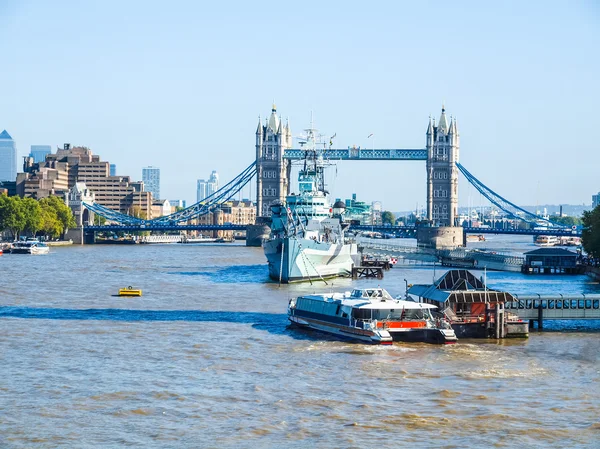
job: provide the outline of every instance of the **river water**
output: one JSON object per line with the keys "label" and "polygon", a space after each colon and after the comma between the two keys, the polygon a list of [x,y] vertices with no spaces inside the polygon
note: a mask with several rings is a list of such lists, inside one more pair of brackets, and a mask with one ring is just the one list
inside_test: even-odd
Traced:
{"label": "river water", "polygon": [[[254,448],[303,447],[353,448],[376,447],[600,447],[600,322],[545,322],[546,330],[523,340],[463,340],[452,346],[398,343],[380,347],[345,342],[314,333],[288,328],[286,314],[288,299],[301,293],[348,289],[375,284],[372,280],[337,280],[328,286],[304,284],[280,287],[269,281],[262,249],[233,244],[213,245],[106,245],[54,248],[45,256],[3,255],[0,259],[0,448],[108,447],[173,448],[219,447]],[[520,274],[487,272],[488,285],[519,293],[583,292],[600,293],[600,286],[583,276],[525,276]],[[441,268],[397,266],[376,283],[394,294],[404,294],[405,283],[425,283],[442,274]],[[114,297],[119,288],[130,285],[144,289],[142,298]],[[496,247],[527,245],[529,241],[497,240]]]}

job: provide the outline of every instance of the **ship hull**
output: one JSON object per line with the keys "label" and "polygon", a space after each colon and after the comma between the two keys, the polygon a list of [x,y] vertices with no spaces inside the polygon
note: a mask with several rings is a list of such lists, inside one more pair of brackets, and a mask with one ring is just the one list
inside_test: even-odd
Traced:
{"label": "ship hull", "polygon": [[281,238],[270,240],[264,243],[265,255],[268,261],[269,273],[270,278],[276,281],[284,283],[290,283],[344,276],[350,276],[358,252],[356,244],[335,244],[315,241],[310,239]]}

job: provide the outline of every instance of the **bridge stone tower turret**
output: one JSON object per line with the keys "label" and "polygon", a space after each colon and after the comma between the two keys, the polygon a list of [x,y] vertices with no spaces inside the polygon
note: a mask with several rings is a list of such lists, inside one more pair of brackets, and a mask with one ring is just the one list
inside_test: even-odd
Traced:
{"label": "bridge stone tower turret", "polygon": [[285,200],[285,196],[289,194],[289,172],[291,167],[288,161],[283,159],[284,150],[292,147],[292,137],[289,122],[284,127],[281,118],[277,116],[275,103],[273,104],[270,117],[262,124],[260,116],[256,132],[257,191],[257,217],[267,217],[271,215],[270,204],[276,200]]}
{"label": "bridge stone tower turret", "polygon": [[459,136],[456,119],[447,120],[444,105],[442,110],[439,122],[436,127],[435,121],[430,118],[426,134],[427,143],[426,147],[427,151],[427,217],[435,226],[458,226],[458,171],[456,164],[459,160]]}

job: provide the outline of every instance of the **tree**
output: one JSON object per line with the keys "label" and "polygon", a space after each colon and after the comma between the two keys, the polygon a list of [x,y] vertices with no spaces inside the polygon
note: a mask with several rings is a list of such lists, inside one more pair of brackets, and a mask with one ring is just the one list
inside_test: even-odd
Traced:
{"label": "tree", "polygon": [[96,214],[94,216],[94,225],[96,225],[103,226],[106,222],[106,218],[100,215]]}
{"label": "tree", "polygon": [[5,195],[0,195],[0,230],[9,229],[16,240],[19,237],[19,233],[25,229],[26,223],[23,209],[20,197],[9,197]]}
{"label": "tree", "polygon": [[597,206],[593,211],[584,211],[582,220],[583,224],[582,239],[582,245],[585,251],[591,256],[595,258],[600,258],[600,206]]}
{"label": "tree", "polygon": [[383,224],[387,224],[394,225],[395,223],[395,217],[393,213],[389,211],[386,211],[382,212],[382,222]]}
{"label": "tree", "polygon": [[25,197],[20,200],[25,222],[24,230],[31,233],[35,237],[36,233],[41,229],[42,225],[42,209],[38,201],[34,199],[29,197]]}
{"label": "tree", "polygon": [[55,238],[59,237],[62,232],[63,228],[63,224],[58,218],[56,211],[48,202],[40,201],[41,213],[41,226],[40,230],[47,236],[50,236],[51,238]]}
{"label": "tree", "polygon": [[550,220],[558,224],[571,227],[575,225],[576,226],[581,225],[582,221],[581,218],[577,217],[566,216],[562,217],[556,216],[552,216],[551,215]]}
{"label": "tree", "polygon": [[55,196],[44,198],[39,201],[45,203],[56,211],[56,215],[62,226],[61,235],[67,232],[69,228],[73,228],[77,226],[71,210],[60,197]]}

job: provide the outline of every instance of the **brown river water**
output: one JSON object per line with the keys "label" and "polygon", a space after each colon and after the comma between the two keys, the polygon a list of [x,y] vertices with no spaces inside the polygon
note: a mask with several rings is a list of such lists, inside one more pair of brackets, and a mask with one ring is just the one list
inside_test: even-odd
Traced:
{"label": "brown river water", "polygon": [[[380,347],[346,342],[317,333],[289,328],[286,313],[288,299],[301,293],[350,290],[353,286],[381,285],[395,295],[404,293],[405,283],[425,283],[444,273],[439,267],[395,266],[381,281],[340,279],[328,284],[282,286],[269,282],[263,251],[234,244],[212,245],[120,245],[54,248],[44,256],[5,255],[0,257],[0,448],[109,447],[171,448],[224,447],[248,448],[309,447],[348,448],[383,447],[531,447],[600,447],[600,322],[546,322],[547,330],[522,340],[463,340],[452,346],[398,343]],[[517,293],[584,292],[600,293],[600,286],[583,276],[527,277],[519,273],[487,273],[488,284]],[[128,285],[144,289],[141,299],[112,296]]]}

